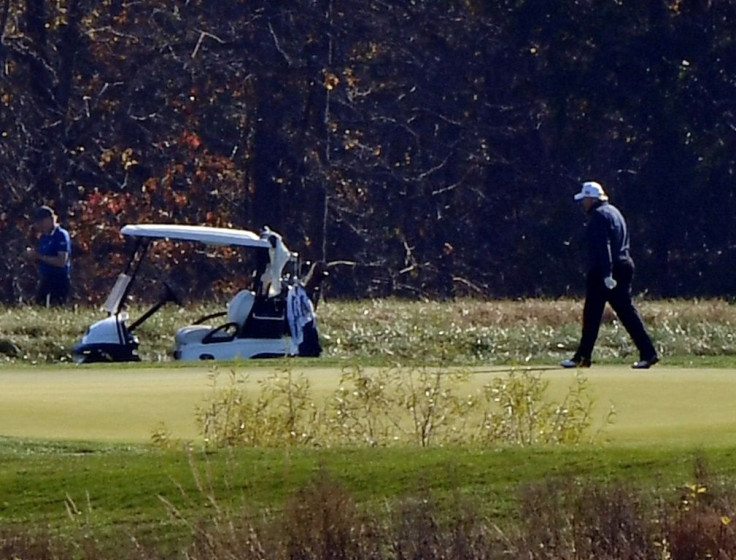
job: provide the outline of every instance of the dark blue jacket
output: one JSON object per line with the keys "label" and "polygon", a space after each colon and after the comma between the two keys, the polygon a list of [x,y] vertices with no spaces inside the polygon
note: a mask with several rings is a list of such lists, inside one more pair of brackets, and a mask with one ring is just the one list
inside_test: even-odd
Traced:
{"label": "dark blue jacket", "polygon": [[588,214],[589,219],[586,231],[588,250],[588,272],[594,274],[601,274],[604,278],[612,275],[614,262],[625,260],[629,258],[629,235],[624,217],[616,207],[606,202],[601,202],[591,208]]}

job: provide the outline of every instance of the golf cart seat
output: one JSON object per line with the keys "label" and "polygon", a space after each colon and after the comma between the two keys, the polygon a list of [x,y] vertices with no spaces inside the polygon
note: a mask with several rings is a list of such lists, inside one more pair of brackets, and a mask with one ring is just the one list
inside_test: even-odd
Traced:
{"label": "golf cart seat", "polygon": [[208,325],[192,325],[179,329],[175,336],[176,345],[213,342],[231,340],[240,332],[252,310],[256,294],[248,290],[241,290],[227,304],[227,322],[222,325],[215,327]]}

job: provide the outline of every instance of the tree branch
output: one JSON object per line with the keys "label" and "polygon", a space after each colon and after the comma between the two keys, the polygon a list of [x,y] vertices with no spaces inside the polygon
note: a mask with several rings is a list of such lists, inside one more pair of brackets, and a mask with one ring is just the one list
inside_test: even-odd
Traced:
{"label": "tree branch", "polygon": [[293,66],[293,62],[291,58],[282,48],[278,39],[274,31],[272,24],[269,21],[268,28],[273,39],[276,48],[286,61],[289,67]]}
{"label": "tree branch", "polygon": [[203,31],[199,30],[200,32],[199,38],[193,51],[191,54],[192,59],[196,58],[196,57],[205,37],[208,37],[216,41],[221,44],[225,44],[225,41],[215,35],[208,32]]}

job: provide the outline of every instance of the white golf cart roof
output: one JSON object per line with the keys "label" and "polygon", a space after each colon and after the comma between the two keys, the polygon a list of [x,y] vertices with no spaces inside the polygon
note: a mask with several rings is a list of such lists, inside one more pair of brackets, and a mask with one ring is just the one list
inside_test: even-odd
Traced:
{"label": "white golf cart roof", "polygon": [[165,224],[136,224],[123,226],[121,233],[128,236],[162,239],[193,241],[213,245],[231,245],[262,248],[269,248],[270,243],[253,232],[245,230],[200,226]]}

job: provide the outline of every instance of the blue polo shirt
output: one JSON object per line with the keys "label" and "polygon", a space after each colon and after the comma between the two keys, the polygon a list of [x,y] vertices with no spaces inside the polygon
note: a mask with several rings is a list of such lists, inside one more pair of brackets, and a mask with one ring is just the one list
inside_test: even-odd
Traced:
{"label": "blue polo shirt", "polygon": [[69,259],[64,267],[57,267],[44,262],[38,262],[40,278],[53,279],[69,278],[71,265],[71,241],[68,231],[57,225],[49,234],[42,234],[38,242],[37,252],[41,255],[45,256],[54,257],[63,252],[68,253]]}

